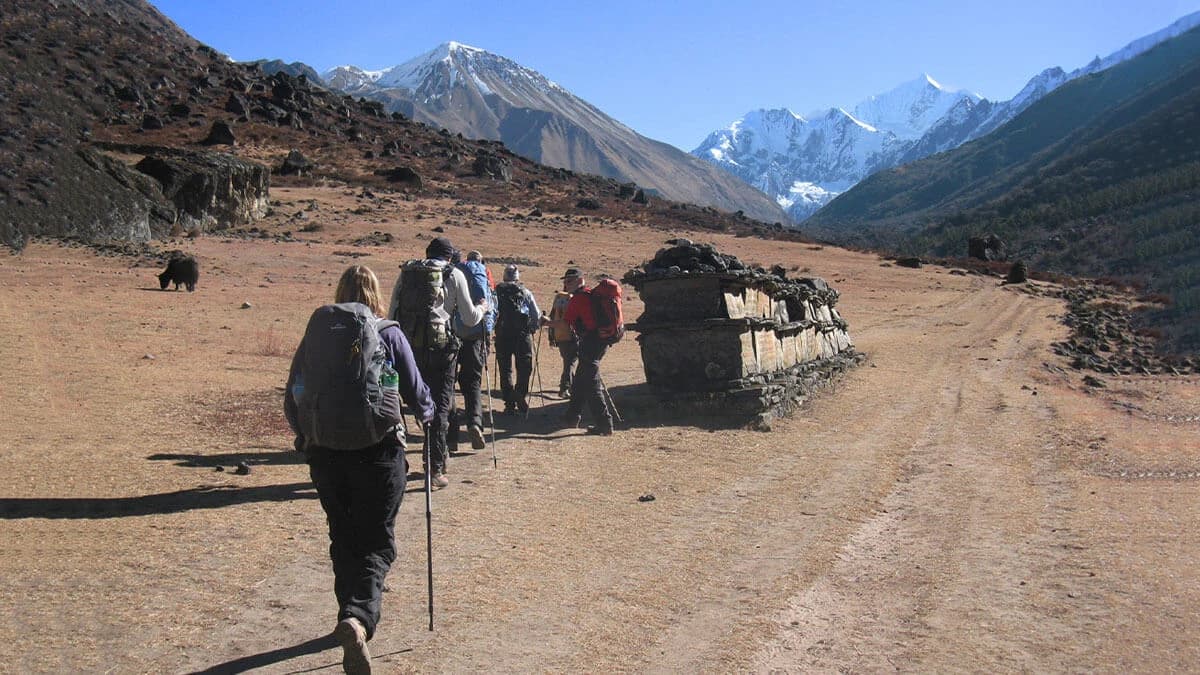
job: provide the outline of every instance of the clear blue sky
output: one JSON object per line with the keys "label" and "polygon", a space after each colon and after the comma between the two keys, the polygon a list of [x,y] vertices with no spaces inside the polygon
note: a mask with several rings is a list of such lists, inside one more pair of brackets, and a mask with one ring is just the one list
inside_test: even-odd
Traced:
{"label": "clear blue sky", "polygon": [[1200,0],[896,0],[826,1],[745,0],[741,3],[662,0],[575,2],[568,0],[445,0],[438,2],[382,0],[151,0],[152,4],[196,38],[238,60],[273,58],[307,63],[320,72],[344,63],[374,69],[396,65],[451,39],[485,49],[540,72],[642,134],[691,151],[708,133],[759,107],[787,107],[801,114],[831,106],[847,106],[927,72],[946,86],[973,90],[998,101],[1012,97],[1035,73],[1055,65],[1071,70],[1200,9]]}

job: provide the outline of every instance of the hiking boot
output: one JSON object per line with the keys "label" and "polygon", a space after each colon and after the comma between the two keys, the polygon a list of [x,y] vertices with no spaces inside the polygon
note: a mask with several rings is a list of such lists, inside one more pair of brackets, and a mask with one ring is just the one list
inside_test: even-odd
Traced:
{"label": "hiking boot", "polygon": [[438,472],[431,479],[431,486],[435,489],[441,489],[446,487],[449,485],[449,481],[444,472]]}
{"label": "hiking boot", "polygon": [[483,449],[487,446],[481,426],[477,425],[470,425],[468,430],[471,441],[471,448],[478,450]]}
{"label": "hiking boot", "polygon": [[365,628],[357,618],[350,617],[339,621],[334,631],[334,636],[343,649],[343,656],[342,665],[345,673],[357,675],[367,675],[371,674],[370,654],[367,645],[367,636]]}
{"label": "hiking boot", "polygon": [[558,396],[562,399],[568,399],[570,395],[569,389],[565,388],[561,388],[558,393]]}
{"label": "hiking boot", "polygon": [[613,436],[613,431],[612,427],[592,426],[587,428],[586,434],[588,435]]}

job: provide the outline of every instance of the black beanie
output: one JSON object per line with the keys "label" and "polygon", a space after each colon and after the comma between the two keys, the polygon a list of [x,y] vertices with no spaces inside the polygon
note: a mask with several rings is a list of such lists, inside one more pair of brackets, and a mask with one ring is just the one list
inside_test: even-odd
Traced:
{"label": "black beanie", "polygon": [[445,237],[437,237],[428,244],[425,254],[427,259],[444,259],[452,256],[455,250],[449,239]]}

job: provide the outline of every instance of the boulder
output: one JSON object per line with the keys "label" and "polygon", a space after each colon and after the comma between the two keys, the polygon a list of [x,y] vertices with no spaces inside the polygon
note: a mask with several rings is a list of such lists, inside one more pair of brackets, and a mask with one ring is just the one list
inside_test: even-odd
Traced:
{"label": "boulder", "polygon": [[140,128],[143,130],[156,130],[161,129],[165,126],[162,121],[157,115],[148,114],[143,117]]}
{"label": "boulder", "polygon": [[313,163],[301,153],[298,150],[292,149],[275,172],[280,175],[295,175],[304,176],[309,174],[314,167]]}
{"label": "boulder", "polygon": [[480,152],[476,157],[472,165],[474,176],[487,177],[508,182],[512,179],[512,165],[509,160],[490,152]]}
{"label": "boulder", "polygon": [[420,189],[424,185],[421,177],[413,168],[406,166],[400,166],[389,169],[380,169],[375,171],[374,174],[383,177],[390,182],[401,183]]}
{"label": "boulder", "polygon": [[226,121],[218,120],[212,124],[208,135],[201,143],[204,145],[236,145],[236,139],[230,126]]}
{"label": "boulder", "polygon": [[118,99],[126,102],[139,103],[143,103],[143,95],[141,91],[138,87],[131,85],[116,88],[115,94]]}
{"label": "boulder", "polygon": [[584,197],[580,199],[576,202],[575,207],[580,209],[595,210],[602,208],[602,204],[597,199]]}
{"label": "boulder", "polygon": [[922,267],[922,260],[918,257],[909,256],[907,257],[900,257],[896,259],[896,265],[901,267],[912,268],[916,269]]}
{"label": "boulder", "polygon": [[296,94],[296,91],[292,84],[285,78],[278,78],[274,83],[272,90],[272,99],[278,104],[282,105],[293,100]]}
{"label": "boulder", "polygon": [[1007,259],[1006,244],[997,236],[993,234],[971,237],[968,242],[968,256],[974,258],[987,261],[997,261]]}
{"label": "boulder", "polygon": [[1028,278],[1028,270],[1026,265],[1023,261],[1017,260],[1011,267],[1005,279],[1005,283],[1014,284],[1025,283]]}
{"label": "boulder", "polygon": [[231,92],[227,99],[224,107],[225,111],[237,115],[243,115],[247,114],[248,110],[247,104],[244,98],[236,93]]}
{"label": "boulder", "polygon": [[188,231],[204,231],[251,223],[265,215],[268,207],[269,189],[269,173],[267,167],[225,154],[212,152],[166,151],[143,158],[134,168],[155,179],[161,187],[162,194],[176,207],[177,225]]}

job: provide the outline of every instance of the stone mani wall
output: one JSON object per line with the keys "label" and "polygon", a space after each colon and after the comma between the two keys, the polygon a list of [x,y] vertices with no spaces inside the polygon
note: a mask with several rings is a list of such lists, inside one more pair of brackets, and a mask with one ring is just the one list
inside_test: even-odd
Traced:
{"label": "stone mani wall", "polygon": [[673,417],[703,417],[709,424],[744,423],[767,430],[773,418],[788,414],[815,389],[828,385],[839,374],[865,358],[855,350],[846,323],[835,308],[838,293],[819,278],[787,279],[782,268],[749,268],[734,257],[718,253],[712,246],[674,239],[675,247],[660,250],[653,260],[627,274],[624,280],[636,289],[644,303],[644,313],[630,328],[637,331],[648,388],[640,407],[650,415]]}
{"label": "stone mani wall", "polygon": [[[797,302],[789,303],[754,285],[746,285],[740,279],[711,275],[696,276],[644,280],[638,290],[647,309],[636,325],[648,384],[665,389],[688,391],[728,389],[769,380],[775,374],[809,362],[833,357],[854,347],[837,310],[816,298],[801,301],[802,312],[795,312]],[[791,320],[792,312],[805,315]]]}

